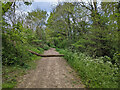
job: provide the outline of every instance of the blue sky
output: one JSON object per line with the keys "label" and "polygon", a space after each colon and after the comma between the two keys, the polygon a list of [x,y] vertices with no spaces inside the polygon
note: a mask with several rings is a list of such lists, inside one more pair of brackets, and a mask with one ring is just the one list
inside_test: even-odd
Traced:
{"label": "blue sky", "polygon": [[32,10],[39,9],[47,11],[48,14],[50,14],[50,13],[57,4],[57,2],[32,2],[32,4],[28,6],[23,4],[21,1],[21,5],[16,11],[17,14],[21,12],[24,13],[31,12]]}

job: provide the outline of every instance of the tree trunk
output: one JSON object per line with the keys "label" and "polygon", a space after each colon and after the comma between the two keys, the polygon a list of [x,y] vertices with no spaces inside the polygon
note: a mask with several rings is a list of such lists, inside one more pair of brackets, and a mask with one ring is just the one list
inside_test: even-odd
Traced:
{"label": "tree trunk", "polygon": [[47,57],[63,57],[64,55],[59,54],[61,55],[42,55],[37,53],[30,50],[27,50],[33,54],[38,55],[36,56]]}

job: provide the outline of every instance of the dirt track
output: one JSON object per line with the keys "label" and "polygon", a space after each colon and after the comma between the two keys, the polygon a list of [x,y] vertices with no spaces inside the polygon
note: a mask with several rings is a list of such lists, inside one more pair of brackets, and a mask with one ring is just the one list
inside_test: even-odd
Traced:
{"label": "dirt track", "polygon": [[[31,72],[23,76],[23,78],[18,85],[17,88],[83,88],[84,86],[81,82],[78,76],[77,75],[71,68],[67,63],[62,57],[43,57],[41,60],[37,61],[37,68],[35,70],[29,71]],[[44,52],[45,55],[50,54],[60,54],[54,50],[56,49],[50,48],[52,49],[48,49],[50,50]]]}

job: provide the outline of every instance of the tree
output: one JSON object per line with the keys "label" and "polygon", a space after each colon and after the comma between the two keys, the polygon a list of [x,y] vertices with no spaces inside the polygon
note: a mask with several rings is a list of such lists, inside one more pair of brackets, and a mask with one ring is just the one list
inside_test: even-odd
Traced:
{"label": "tree", "polygon": [[45,27],[47,15],[47,12],[42,10],[36,9],[38,10],[34,10],[31,12],[29,12],[27,17],[26,18],[27,27],[33,30],[33,34],[34,32],[36,34],[35,38],[43,41],[41,42],[44,43],[45,39]]}

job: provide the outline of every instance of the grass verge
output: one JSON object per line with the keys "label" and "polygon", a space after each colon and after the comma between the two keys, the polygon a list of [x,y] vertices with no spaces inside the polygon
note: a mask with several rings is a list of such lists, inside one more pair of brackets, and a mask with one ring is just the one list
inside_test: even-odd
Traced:
{"label": "grass verge", "polygon": [[26,72],[32,69],[35,69],[36,67],[36,62],[35,64],[36,61],[41,59],[41,57],[36,57],[35,59],[28,62],[27,62],[25,66],[13,65],[15,66],[3,66],[3,71],[2,75],[3,77],[2,84],[2,88],[14,88],[17,84],[17,78],[26,74],[28,73]]}
{"label": "grass verge", "polygon": [[[16,64],[9,66],[5,65],[7,66],[3,65],[5,66],[2,66],[2,88],[14,88],[17,84],[18,83],[17,80],[19,77],[24,75],[27,74],[28,71],[32,69],[35,69],[37,64],[36,61],[41,59],[41,57],[34,55],[30,54],[30,58],[32,58],[30,60],[26,60],[23,64],[22,66],[18,64]],[[35,48],[30,49],[38,53],[43,53],[44,50],[40,48],[37,49]]]}
{"label": "grass verge", "polygon": [[80,76],[82,81],[86,86],[88,88],[118,88],[120,80],[119,82],[119,69],[116,64],[113,65],[112,63],[108,61],[104,63],[104,57],[100,57],[96,59],[93,59],[93,58],[86,55],[82,53],[74,53],[67,50],[57,49],[56,50],[62,54],[64,54],[64,57],[70,65],[76,72],[77,70],[78,75]]}

